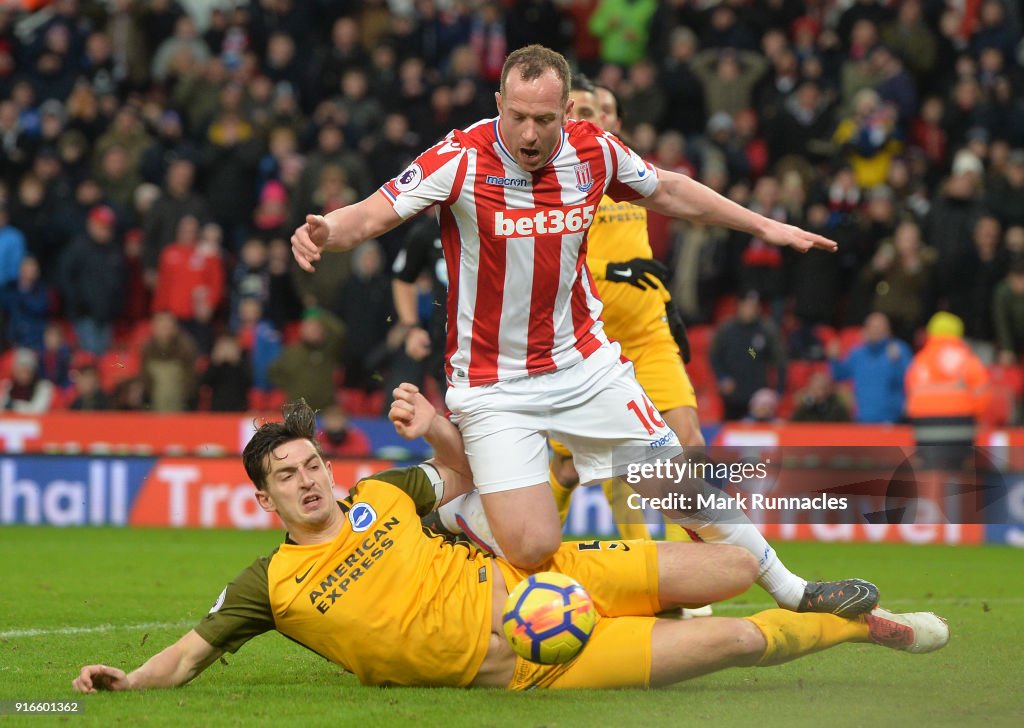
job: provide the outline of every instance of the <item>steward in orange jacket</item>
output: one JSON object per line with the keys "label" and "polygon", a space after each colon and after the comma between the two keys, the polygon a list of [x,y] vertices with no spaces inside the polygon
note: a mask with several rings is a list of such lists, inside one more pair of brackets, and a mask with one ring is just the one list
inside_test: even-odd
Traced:
{"label": "steward in orange jacket", "polygon": [[[963,340],[963,323],[957,316],[942,311],[933,316],[927,327],[928,337],[925,345],[913,358],[905,376],[906,412],[914,427],[917,446],[958,446],[969,448],[973,445],[977,421],[987,409],[991,396],[989,389],[990,376],[985,366]],[[958,458],[963,452],[950,451],[942,459],[945,463],[959,462]],[[926,462],[936,462],[926,457]]]}

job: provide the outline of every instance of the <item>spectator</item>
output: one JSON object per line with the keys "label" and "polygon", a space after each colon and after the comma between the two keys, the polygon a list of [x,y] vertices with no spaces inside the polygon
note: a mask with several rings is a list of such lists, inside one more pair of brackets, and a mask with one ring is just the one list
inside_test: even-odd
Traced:
{"label": "spectator", "polygon": [[834,124],[832,110],[818,83],[808,80],[800,83],[795,92],[784,99],[779,115],[768,125],[766,131],[772,163],[788,157],[797,158],[805,156],[812,161],[824,160],[832,153],[831,136]]}
{"label": "spectator", "polygon": [[936,35],[925,20],[921,0],[904,0],[898,5],[897,18],[881,25],[881,40],[894,52],[906,59],[908,67],[919,85],[928,81],[936,65],[937,55],[937,42]]}
{"label": "spectator", "polygon": [[97,366],[92,363],[87,363],[72,370],[71,375],[73,386],[73,398],[69,407],[72,411],[105,411],[113,409],[113,400],[102,387]]}
{"label": "spectator", "polygon": [[141,368],[146,401],[153,412],[181,412],[191,409],[195,395],[195,371],[196,349],[191,337],[180,328],[173,314],[166,312],[158,312],[153,315],[151,337],[142,345]]}
{"label": "spectator", "polygon": [[1019,29],[1007,16],[1007,12],[1002,0],[985,0],[981,4],[978,14],[978,24],[970,40],[970,47],[975,55],[988,48],[998,49],[1006,57],[1010,57],[1015,51],[1020,40]]}
{"label": "spectator", "polygon": [[58,279],[58,288],[61,295],[65,313],[72,320],[80,348],[101,357],[109,348],[112,335],[112,324],[122,307],[125,282],[125,265],[123,256],[115,240],[116,217],[112,209],[102,205],[93,208],[89,213],[85,234],[74,240],[61,258]]}
{"label": "spectator", "polygon": [[998,220],[990,215],[982,215],[975,223],[971,248],[963,253],[955,263],[957,275],[942,286],[942,297],[949,311],[957,315],[964,323],[965,335],[975,352],[988,364],[994,360],[993,342],[994,336],[992,306],[993,291],[1006,274],[1008,259],[1001,245],[1002,230]]}
{"label": "spectator", "polygon": [[256,197],[256,178],[262,143],[256,136],[252,125],[244,116],[244,111],[240,108],[243,91],[236,85],[229,85],[222,94],[239,97],[231,104],[222,104],[222,110],[210,123],[200,158],[204,195],[210,205],[212,216],[222,227],[232,250],[238,250],[251,219],[250,210]]}
{"label": "spectator", "polygon": [[839,340],[832,341],[828,350],[832,376],[837,381],[852,381],[856,421],[862,423],[896,423],[902,418],[904,402],[904,378],[911,359],[911,350],[905,342],[892,336],[888,319],[884,313],[874,312],[865,319],[861,343],[851,349],[845,359],[840,359]]}
{"label": "spectator", "polygon": [[157,82],[162,82],[197,63],[202,63],[210,58],[210,51],[206,44],[198,34],[195,23],[189,15],[181,15],[175,23],[173,36],[166,39],[156,49],[152,65],[152,76]]}
{"label": "spectator", "polygon": [[43,345],[39,351],[39,372],[41,377],[55,384],[55,386],[61,389],[65,388],[71,384],[70,374],[73,352],[71,347],[65,339],[63,327],[60,323],[53,321],[46,324],[43,335]]}
{"label": "spectator", "polygon": [[38,355],[33,350],[26,348],[15,349],[12,364],[11,379],[0,382],[0,411],[6,410],[26,414],[41,414],[49,411],[55,394],[56,389],[53,383],[41,377],[38,371]]}
{"label": "spectator", "polygon": [[289,245],[284,239],[276,238],[271,240],[268,246],[268,255],[267,270],[269,275],[267,299],[264,312],[267,319],[279,330],[283,330],[287,325],[299,320],[303,311],[303,304],[295,281],[294,264]]}
{"label": "spectator", "polygon": [[891,105],[897,111],[897,121],[900,131],[904,130],[918,108],[918,91],[913,77],[908,73],[900,56],[884,45],[880,45],[871,50],[869,57],[871,76],[876,80],[873,86],[883,103]]}
{"label": "spectator", "polygon": [[222,59],[214,57],[202,63],[194,63],[184,68],[172,87],[171,100],[174,107],[182,112],[188,128],[195,129],[205,129],[210,120],[218,111],[222,91],[231,81],[231,76]]}
{"label": "spectator", "polygon": [[646,52],[651,20],[657,8],[657,3],[653,0],[601,0],[589,21],[589,31],[600,40],[600,57],[603,62],[629,67],[643,58]]}
{"label": "spectator", "polygon": [[646,123],[660,129],[664,126],[666,103],[666,95],[657,83],[657,69],[649,59],[642,59],[630,67],[629,72],[628,91],[623,93],[623,103],[628,110],[627,116],[631,125],[635,126],[642,123]]}
{"label": "spectator", "polygon": [[767,424],[777,424],[783,421],[778,415],[779,396],[773,389],[765,387],[758,390],[751,396],[747,415],[743,418],[744,422]]}
{"label": "spectator", "polygon": [[389,180],[396,170],[404,169],[415,156],[419,146],[419,140],[415,133],[411,131],[408,117],[402,113],[394,112],[388,114],[384,121],[382,136],[375,145],[369,156],[369,166],[374,174],[374,184],[379,186]]}
{"label": "spectator", "polygon": [[275,237],[280,237],[286,234],[289,222],[288,193],[286,186],[279,181],[273,179],[266,182],[260,191],[258,204],[253,214],[253,225],[260,240],[268,240]]}
{"label": "spectator", "polygon": [[907,414],[914,428],[915,440],[926,467],[959,468],[973,449],[977,422],[986,412],[991,396],[989,389],[989,373],[979,358],[973,354],[963,339],[964,328],[961,319],[947,312],[938,312],[928,322],[926,344],[913,358],[906,374]]}
{"label": "spectator", "polygon": [[345,410],[337,404],[325,408],[320,416],[321,422],[317,436],[317,440],[325,456],[330,457],[366,457],[372,455],[372,447],[369,437],[361,430],[351,423]]}
{"label": "spectator", "polygon": [[[791,282],[790,289],[793,299],[793,312],[800,323],[790,340],[790,355],[798,359],[821,360],[825,353],[815,328],[822,325],[830,326],[835,325],[843,283],[840,256],[824,256],[797,256],[787,262],[787,274]],[[837,241],[842,249],[847,242],[848,234],[837,221],[831,220],[828,208],[823,199],[816,199],[808,206],[805,223],[807,229]]]}
{"label": "spectator", "polygon": [[247,297],[256,298],[265,306],[269,297],[269,273],[267,267],[267,247],[259,238],[250,238],[243,245],[240,251],[239,258],[231,274],[230,285],[230,296],[229,326],[233,329],[237,328],[239,319],[238,312],[240,301]]}
{"label": "spectator", "polygon": [[239,303],[237,334],[238,340],[250,363],[252,386],[264,391],[269,391],[272,387],[269,377],[269,368],[272,362],[280,356],[283,346],[281,332],[263,315],[264,307],[260,300],[252,296],[243,298]]}
{"label": "spectator", "polygon": [[921,239],[919,226],[914,221],[904,221],[898,227],[891,241],[883,241],[867,266],[863,268],[859,276],[857,296],[861,298],[860,311],[877,311],[886,315],[898,337],[908,342],[913,340],[915,330],[923,324],[933,298],[935,251],[924,245]]}
{"label": "spectator", "polygon": [[666,110],[664,118],[664,127],[676,129],[686,135],[694,135],[703,132],[706,117],[703,86],[701,80],[692,70],[691,63],[699,47],[699,42],[695,33],[689,27],[674,27],[669,37],[669,50],[668,57],[662,61],[658,84],[666,93]]}
{"label": "spectator", "polygon": [[411,382],[423,389],[426,375],[432,377],[442,393],[445,389],[444,360],[447,313],[445,306],[448,279],[437,220],[428,215],[419,217],[410,224],[402,240],[403,245],[395,259],[392,270],[391,292],[395,313],[395,328],[401,330],[402,346],[395,352],[390,364],[386,392],[404,382]]}
{"label": "spectator", "polygon": [[997,216],[1004,227],[1024,225],[1024,149],[1015,149],[1010,154],[1001,175],[992,186],[986,197],[986,208]]}
{"label": "spectator", "polygon": [[383,254],[379,243],[368,241],[353,252],[353,267],[352,274],[339,291],[334,311],[344,323],[346,332],[346,345],[343,359],[346,386],[367,391],[379,389],[383,378],[378,369],[385,357],[382,349],[394,316],[390,282],[384,270]]}
{"label": "spectator", "polygon": [[361,69],[350,69],[343,74],[340,95],[333,99],[348,121],[345,127],[346,137],[351,139],[353,144],[357,145],[370,134],[375,133],[381,128],[384,118],[383,110],[379,101],[370,95],[366,72]]}
{"label": "spectator", "polygon": [[40,269],[37,260],[31,256],[25,256],[20,263],[18,279],[0,290],[0,305],[7,319],[6,332],[7,343],[12,346],[41,350],[43,343],[43,333],[50,306],[50,289],[40,278]]}
{"label": "spectator", "polygon": [[[738,249],[738,259],[735,274],[741,290],[757,292],[762,300],[769,304],[773,316],[781,320],[784,288],[783,250],[755,236],[747,239],[745,245]],[[777,180],[773,177],[767,175],[756,182],[748,208],[758,213],[776,220],[787,222],[787,214],[779,199],[779,188]]]}
{"label": "spectator", "polygon": [[290,401],[302,397],[315,409],[322,409],[335,402],[335,375],[340,364],[343,350],[344,332],[342,325],[333,315],[318,308],[310,308],[304,313],[298,341],[285,347],[280,356],[269,367],[270,380],[273,385],[285,391]]}
{"label": "spectator", "polygon": [[955,278],[957,261],[970,250],[975,223],[984,210],[980,197],[980,185],[984,168],[980,160],[970,152],[962,151],[955,155],[951,174],[942,192],[934,201],[923,226],[924,238],[928,244],[936,249],[938,255],[936,275],[940,284]]}
{"label": "spectator", "polygon": [[176,159],[168,165],[165,187],[161,195],[153,204],[145,224],[143,261],[151,287],[155,285],[156,272],[163,249],[175,240],[179,221],[188,214],[200,221],[209,219],[207,201],[193,190],[195,167],[194,163],[187,159]]}
{"label": "spectator", "polygon": [[239,412],[248,410],[248,393],[252,383],[252,373],[251,368],[245,358],[238,340],[233,336],[225,334],[217,338],[213,346],[209,364],[199,381],[200,386],[208,388],[210,397],[209,404],[212,412]]}
{"label": "spectator", "polygon": [[853,99],[853,115],[841,121],[833,136],[833,142],[838,145],[851,165],[858,185],[862,189],[869,189],[885,182],[892,159],[902,146],[897,134],[897,116],[893,108],[882,103],[878,93],[871,89],[861,89]]}
{"label": "spectator", "polygon": [[366,68],[369,64],[369,59],[359,37],[359,25],[353,17],[341,17],[334,21],[331,30],[329,48],[317,47],[315,64],[317,68],[316,78],[319,85],[317,98],[327,98],[340,88],[342,75],[348,70],[354,68]]}
{"label": "spectator", "polygon": [[146,382],[142,376],[134,376],[122,380],[115,385],[112,397],[113,409],[119,411],[143,411],[148,409]]}
{"label": "spectator", "polygon": [[704,103],[708,114],[712,116],[721,111],[731,117],[752,105],[752,92],[756,84],[766,70],[768,64],[764,57],[751,51],[739,51],[732,49],[707,49],[697,54],[691,61],[691,69],[703,84]]}
{"label": "spectator", "polygon": [[207,345],[211,342],[211,318],[223,299],[224,291],[224,272],[218,239],[207,236],[202,242],[199,237],[199,221],[189,215],[179,221],[177,240],[165,248],[161,255],[153,302],[153,312],[170,312],[178,319],[203,351],[208,351]]}
{"label": "spectator", "polygon": [[145,149],[150,145],[151,139],[142,123],[139,113],[135,106],[127,104],[119,107],[109,128],[96,142],[94,152],[94,160],[100,161],[110,147],[119,146],[123,148],[127,155],[127,167],[134,174],[138,167]]}
{"label": "spectator", "polygon": [[179,113],[171,108],[160,115],[156,128],[157,134],[156,139],[144,150],[139,167],[139,173],[143,181],[159,186],[166,178],[169,166],[174,160],[181,159],[194,160],[198,159],[198,150],[193,141],[185,136],[183,122]]}
{"label": "spectator", "polygon": [[18,281],[21,263],[26,253],[26,242],[23,233],[11,224],[6,202],[0,197],[0,290]]}
{"label": "spectator", "polygon": [[710,358],[725,409],[725,420],[739,420],[747,414],[751,396],[758,390],[767,387],[770,367],[776,367],[778,372],[776,390],[783,391],[785,384],[785,352],[778,329],[770,319],[762,315],[760,298],[756,292],[750,291],[741,298],[735,316],[721,324],[714,336],[711,347]]}
{"label": "spectator", "polygon": [[808,381],[805,387],[795,394],[796,407],[791,417],[791,421],[798,422],[846,422],[850,420],[850,409],[837,390],[830,374],[826,372],[815,372]]}
{"label": "spectator", "polygon": [[104,196],[113,204],[115,208],[123,213],[132,209],[134,192],[141,181],[132,166],[128,151],[120,144],[111,144],[102,154],[96,174],[96,179],[101,186]]}
{"label": "spectator", "polygon": [[993,325],[997,350],[997,362],[1003,365],[1015,365],[1024,353],[1024,259],[1018,258],[1011,263],[1007,277],[997,285],[993,294],[992,303]]}

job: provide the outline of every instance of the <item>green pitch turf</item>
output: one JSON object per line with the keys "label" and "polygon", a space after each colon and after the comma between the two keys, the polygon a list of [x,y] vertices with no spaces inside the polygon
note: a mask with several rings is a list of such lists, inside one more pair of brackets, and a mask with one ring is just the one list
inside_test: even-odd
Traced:
{"label": "green pitch turf", "polygon": [[[593,691],[509,693],[497,690],[365,689],[338,668],[275,634],[259,637],[185,687],[175,690],[85,696],[85,713],[79,716],[0,717],[0,723],[44,725],[205,726],[223,725],[354,726],[689,726],[915,726],[1024,726],[1024,701],[1020,673],[1024,608],[1024,553],[1006,548],[778,544],[790,567],[810,578],[863,576],[879,583],[884,604],[899,611],[930,609],[948,618],[954,635],[948,648],[932,655],[907,655],[868,645],[848,645],[776,668],[736,669],[659,691]],[[69,685],[82,663],[101,662],[131,669],[177,638],[203,615],[229,579],[279,540],[279,533],[165,530],[0,528],[0,700],[64,700],[76,698]],[[740,616],[771,605],[758,588],[716,610],[720,616]]]}

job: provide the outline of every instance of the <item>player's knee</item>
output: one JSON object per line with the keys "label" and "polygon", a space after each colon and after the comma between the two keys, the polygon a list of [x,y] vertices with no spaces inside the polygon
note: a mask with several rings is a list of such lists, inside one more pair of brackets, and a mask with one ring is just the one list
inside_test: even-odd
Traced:
{"label": "player's knee", "polygon": [[551,468],[554,476],[560,485],[567,489],[575,488],[579,483],[579,477],[571,457],[564,457],[556,454],[552,459]]}
{"label": "player's knee", "polygon": [[724,544],[715,544],[715,576],[714,587],[716,592],[713,601],[719,601],[733,597],[746,591],[756,580],[758,573],[758,561],[749,551],[741,547]]}
{"label": "player's knee", "polygon": [[528,539],[519,539],[518,543],[507,546],[503,545],[506,559],[516,567],[524,569],[533,569],[539,567],[548,561],[558,549],[561,543],[561,533],[550,534],[541,533],[539,534],[531,534]]}
{"label": "player's knee", "polygon": [[734,623],[732,626],[728,649],[738,665],[755,665],[763,655],[766,648],[766,641],[764,635],[755,624],[746,619],[729,620]]}

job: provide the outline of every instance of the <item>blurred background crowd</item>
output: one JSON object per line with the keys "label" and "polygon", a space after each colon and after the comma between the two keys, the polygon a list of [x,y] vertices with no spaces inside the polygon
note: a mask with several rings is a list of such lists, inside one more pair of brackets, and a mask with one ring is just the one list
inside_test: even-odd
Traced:
{"label": "blurred background crowd", "polygon": [[[0,4],[0,405],[22,411],[117,409],[234,411],[264,408],[299,394],[345,424],[345,412],[379,415],[399,357],[426,358],[430,346],[397,322],[392,295],[393,265],[418,229],[407,225],[350,253],[327,256],[314,277],[296,269],[287,238],[308,212],[325,212],[367,196],[448,131],[496,113],[493,96],[506,53],[533,41],[560,50],[580,70],[619,94],[629,144],[657,166],[689,174],[743,205],[838,240],[839,254],[792,255],[749,236],[649,216],[652,249],[673,270],[672,294],[689,325],[694,354],[689,368],[705,419],[900,421],[903,416],[903,375],[935,311],[953,313],[962,326],[946,329],[965,340],[1003,390],[993,417],[1004,422],[1015,417],[1024,342],[1024,114],[1020,3],[1006,0],[525,0],[272,0],[188,2],[173,0],[55,0]],[[426,330],[442,308],[434,270],[428,266],[415,280],[420,323]]]}

